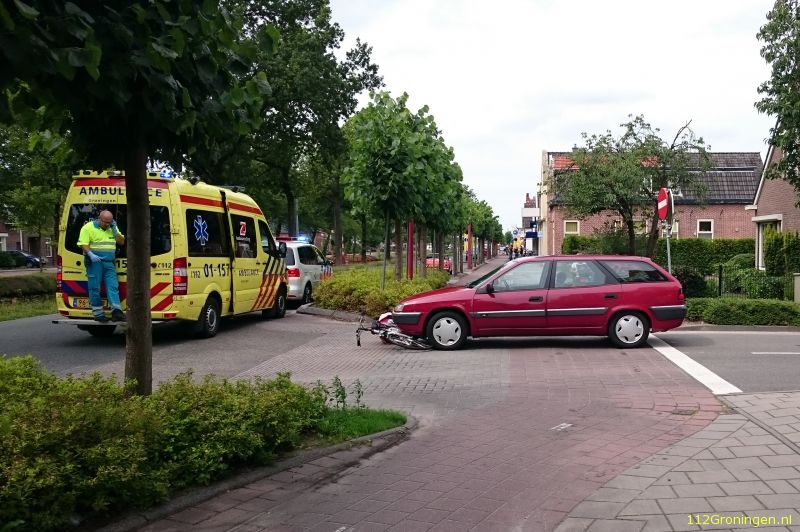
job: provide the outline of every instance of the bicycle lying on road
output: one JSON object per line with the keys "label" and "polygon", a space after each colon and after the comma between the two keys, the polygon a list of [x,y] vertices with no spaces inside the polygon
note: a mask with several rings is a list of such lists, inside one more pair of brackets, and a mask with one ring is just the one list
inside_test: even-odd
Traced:
{"label": "bicycle lying on road", "polygon": [[391,317],[391,313],[384,313],[376,320],[372,320],[370,327],[364,326],[365,316],[362,316],[356,332],[357,340],[357,346],[361,346],[361,333],[367,331],[374,335],[377,335],[383,343],[397,345],[408,349],[425,350],[431,349],[431,346],[422,340],[403,333],[396,327]]}

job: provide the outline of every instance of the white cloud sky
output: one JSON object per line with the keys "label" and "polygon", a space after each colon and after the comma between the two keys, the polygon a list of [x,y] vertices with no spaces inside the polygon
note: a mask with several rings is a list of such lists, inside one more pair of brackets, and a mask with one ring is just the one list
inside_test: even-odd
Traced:
{"label": "white cloud sky", "polygon": [[631,114],[641,114],[667,138],[688,120],[714,151],[744,151],[766,153],[765,139],[775,120],[754,110],[758,87],[769,75],[769,67],[759,55],[761,44],[755,37],[773,3],[769,0],[479,0],[331,0],[333,19],[346,31],[345,50],[359,37],[373,47],[372,57],[393,97],[407,91],[411,110],[427,105],[464,172],[464,182],[493,207],[505,231],[520,224],[525,193],[536,194],[541,171],[541,152],[567,150],[581,143],[581,133],[621,132],[618,127]]}

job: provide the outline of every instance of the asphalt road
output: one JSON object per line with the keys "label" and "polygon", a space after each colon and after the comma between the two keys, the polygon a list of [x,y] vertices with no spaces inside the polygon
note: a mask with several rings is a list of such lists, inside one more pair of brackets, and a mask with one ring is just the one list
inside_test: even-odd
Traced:
{"label": "asphalt road", "polygon": [[[234,376],[273,357],[325,335],[330,328],[327,321],[308,316],[297,315],[295,311],[289,311],[283,320],[263,320],[259,312],[223,321],[219,334],[211,339],[196,339],[189,328],[180,324],[169,324],[155,327],[153,337],[153,378],[155,383],[192,368],[198,376],[209,373],[227,377]],[[31,354],[41,361],[47,369],[59,375],[90,373],[96,371],[106,375],[123,375],[125,358],[124,335],[119,331],[110,338],[96,338],[72,325],[53,324],[52,320],[60,316],[51,315],[4,322],[0,322],[0,353],[11,355]]]}
{"label": "asphalt road", "polygon": [[657,336],[740,389],[744,392],[789,391],[800,390],[800,330],[684,330],[678,329],[664,333],[658,333]]}
{"label": "asphalt road", "polygon": [[[321,349],[315,340],[329,334],[336,336],[345,328],[354,326],[289,311],[283,320],[264,320],[256,313],[223,321],[223,326],[217,337],[205,340],[195,338],[188,327],[175,323],[154,328],[153,374],[155,383],[191,368],[198,374],[212,373],[223,376],[236,376],[276,356],[307,344],[312,351]],[[700,330],[688,328],[661,333],[657,336],[745,392],[787,391],[800,389],[800,330]],[[12,355],[33,354],[48,369],[59,375],[89,373],[95,371],[110,375],[124,373],[124,335],[120,332],[109,338],[95,338],[71,325],[56,325],[51,323],[56,316],[43,316],[0,323],[0,353]],[[488,348],[510,348],[551,347],[556,343],[565,351],[580,351],[586,347],[586,342],[599,346],[608,344],[604,339],[574,338],[528,338],[524,339],[481,340],[470,342],[466,350],[479,352]]]}

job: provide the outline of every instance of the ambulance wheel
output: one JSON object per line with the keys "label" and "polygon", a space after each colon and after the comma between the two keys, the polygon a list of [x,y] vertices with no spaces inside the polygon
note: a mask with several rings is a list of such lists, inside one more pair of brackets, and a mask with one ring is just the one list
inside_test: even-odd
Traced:
{"label": "ambulance wheel", "polygon": [[209,296],[206,301],[202,309],[195,328],[196,333],[201,337],[206,338],[210,338],[216,335],[219,329],[220,313],[220,305],[217,299],[213,296]]}
{"label": "ambulance wheel", "polygon": [[275,300],[272,308],[263,310],[262,315],[267,318],[272,319],[279,319],[285,317],[287,302],[287,290],[285,286],[281,286]]}
{"label": "ambulance wheel", "polygon": [[311,283],[307,283],[304,289],[303,295],[302,297],[301,304],[307,304],[311,302],[312,300],[312,288]]}
{"label": "ambulance wheel", "polygon": [[88,325],[83,328],[91,335],[95,337],[112,337],[117,327],[113,326],[95,325],[96,326]]}

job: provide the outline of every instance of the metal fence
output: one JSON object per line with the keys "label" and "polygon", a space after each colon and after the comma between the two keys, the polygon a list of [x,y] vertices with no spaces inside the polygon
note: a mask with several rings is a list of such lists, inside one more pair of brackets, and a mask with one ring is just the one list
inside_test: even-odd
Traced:
{"label": "metal fence", "polygon": [[681,282],[687,297],[727,297],[765,299],[794,300],[794,282],[792,274],[781,276],[769,276],[764,271],[752,268],[743,268],[720,264],[714,272],[702,271],[697,268],[678,265],[673,265],[673,273]]}

